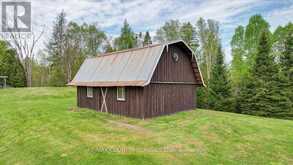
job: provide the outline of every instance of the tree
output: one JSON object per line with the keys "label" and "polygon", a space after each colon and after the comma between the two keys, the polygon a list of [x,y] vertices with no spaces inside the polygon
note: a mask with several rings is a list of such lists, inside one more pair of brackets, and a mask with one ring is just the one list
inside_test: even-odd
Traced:
{"label": "tree", "polygon": [[171,20],[167,22],[162,26],[162,27],[157,30],[156,34],[155,39],[162,43],[181,39],[187,43],[193,50],[193,51],[197,51],[196,50],[199,45],[195,28],[190,22],[185,23],[181,24],[180,21],[176,20]]}
{"label": "tree", "polygon": [[33,62],[32,69],[32,86],[37,87],[41,87],[48,86],[49,84],[49,74],[50,74],[45,52],[41,50],[39,50],[36,56],[38,56],[38,60],[34,60]]}
{"label": "tree", "polygon": [[151,45],[152,44],[152,40],[150,35],[148,31],[147,31],[144,37],[143,45],[146,46],[147,45]]}
{"label": "tree", "polygon": [[231,44],[232,52],[232,60],[230,72],[231,76],[231,80],[233,89],[235,95],[238,95],[239,90],[242,79],[246,76],[248,72],[248,68],[246,64],[245,58],[245,46],[244,48],[245,41],[244,34],[245,30],[243,26],[238,26],[235,30],[235,32],[232,38]]}
{"label": "tree", "polygon": [[50,85],[57,86],[64,86],[64,85],[69,78],[69,76],[65,76],[65,64],[64,66],[65,60],[64,55],[66,40],[66,31],[67,25],[66,14],[62,11],[61,13],[57,15],[56,21],[54,23],[52,36],[47,46],[47,50],[49,55],[48,60],[50,63]]}
{"label": "tree", "polygon": [[263,31],[260,37],[254,64],[251,70],[251,75],[247,81],[246,86],[242,89],[241,96],[241,109],[242,113],[271,117],[281,117],[284,115],[283,113],[292,107],[290,101],[283,91],[281,87],[279,82],[278,69],[275,62],[273,57],[270,53],[271,49],[271,45],[268,31]]}
{"label": "tree", "polygon": [[209,86],[210,93],[209,100],[209,104],[210,108],[221,111],[234,111],[234,109],[232,105],[231,94],[231,88],[230,83],[228,79],[228,72],[226,67],[224,63],[224,56],[220,46],[219,46],[215,64],[213,65],[210,83]]}
{"label": "tree", "polygon": [[[255,55],[257,52],[257,47],[259,40],[260,37],[263,31],[268,31],[269,33],[269,25],[267,21],[263,19],[264,18],[260,15],[255,15],[250,17],[248,25],[246,26],[245,37],[245,48],[247,52],[247,61],[250,67],[253,65],[253,60],[254,62]],[[268,35],[268,36],[270,40],[271,35],[270,32]],[[270,42],[271,44],[271,41]]]}
{"label": "tree", "polygon": [[197,92],[199,107],[204,108],[210,108],[209,105],[209,99],[210,95],[209,84],[210,78],[211,80],[212,67],[215,63],[220,43],[219,36],[219,26],[217,22],[212,20],[205,21],[202,17],[197,22],[197,32],[199,43],[199,50],[197,53],[197,57],[199,60],[199,65],[201,69],[204,81],[206,85],[206,88],[200,88]]}
{"label": "tree", "polygon": [[186,22],[188,23],[183,23],[183,24],[180,29],[180,31],[181,39],[187,43],[193,50],[193,51],[197,51],[196,50],[199,45],[197,38],[197,36],[195,28],[190,22]]}
{"label": "tree", "polygon": [[10,32],[10,34],[11,40],[7,40],[7,44],[8,42],[12,48],[13,47],[15,50],[17,54],[16,58],[17,57],[21,64],[24,69],[25,74],[26,78],[26,86],[31,87],[32,85],[32,64],[35,57],[34,50],[35,52],[35,48],[38,43],[44,32],[44,30],[41,31],[41,32],[37,34],[38,33],[31,32],[31,36],[29,38],[28,36],[24,37],[21,33],[17,32]]}
{"label": "tree", "polygon": [[284,46],[284,50],[280,58],[281,71],[282,71],[289,81],[293,82],[293,27],[292,30],[288,32],[287,36],[285,37]]}
{"label": "tree", "polygon": [[108,41],[107,39],[106,44],[104,47],[104,52],[107,53],[114,52],[115,50],[112,46],[109,40]]}
{"label": "tree", "polygon": [[205,21],[202,17],[197,22],[198,31],[197,33],[199,36],[200,46],[201,50],[198,56],[200,60],[200,66],[203,73],[203,77],[205,81],[206,84],[208,85],[211,74],[212,65],[214,64],[218,50],[218,46],[220,45],[219,34],[219,26],[217,22],[212,20]]}
{"label": "tree", "polygon": [[9,85],[15,87],[22,87],[26,86],[25,72],[23,66],[17,57],[16,51],[13,49],[9,48],[9,47],[7,43],[8,42],[0,41],[0,75],[3,76],[8,76],[7,83]]}
{"label": "tree", "polygon": [[[100,50],[99,50],[103,42],[104,43],[106,40],[106,34],[98,28],[93,24],[92,25],[84,24],[80,27],[78,28],[78,25],[74,28],[77,29],[75,33],[74,30],[72,34],[74,34],[76,37],[76,34],[80,33],[81,35],[82,40],[84,43],[85,47],[83,48],[84,53],[88,55],[86,56],[97,56],[98,53],[100,53]],[[70,26],[70,25],[71,24],[67,25]],[[80,31],[78,30],[80,28]]]}
{"label": "tree", "polygon": [[115,39],[115,40],[114,44],[117,49],[120,50],[132,48],[136,47],[136,39],[135,35],[127,21],[128,20],[125,20],[123,26],[121,30],[121,33],[119,37]]}
{"label": "tree", "polygon": [[272,76],[277,72],[273,62],[273,58],[269,55],[270,53],[270,49],[269,40],[266,32],[263,32],[260,38],[254,65],[251,69],[251,74],[245,86],[241,92],[242,98],[241,112],[248,114],[268,116],[267,111],[271,107],[266,103],[270,100],[267,96],[270,90],[269,87],[271,80]]}
{"label": "tree", "polygon": [[287,26],[281,27],[283,26],[278,26],[278,27],[273,34],[272,40],[273,44],[273,53],[277,60],[280,60],[280,58],[285,50],[285,41],[290,32],[292,32],[293,30],[293,24],[291,22],[286,25]]}
{"label": "tree", "polygon": [[75,22],[71,22],[67,23],[66,16],[65,12],[61,12],[57,17],[54,25],[53,32],[52,36],[48,45],[47,44],[48,55],[49,55],[48,59],[50,67],[50,84],[54,86],[63,86],[67,83],[71,81],[73,76],[75,75],[79,68],[82,63],[86,57],[91,57],[96,56],[102,49],[102,45],[106,40],[106,36],[104,32],[100,30],[93,24],[88,25],[88,24],[79,25]]}
{"label": "tree", "polygon": [[285,38],[284,45],[284,50],[280,58],[280,77],[281,81],[280,82],[282,90],[289,99],[291,104],[291,105],[287,112],[284,113],[285,117],[293,119],[293,89],[292,91],[293,87],[293,30],[289,32]]}
{"label": "tree", "polygon": [[155,39],[162,43],[170,41],[179,40],[181,38],[180,31],[180,22],[177,20],[171,20],[167,22],[166,22],[162,27],[157,30]]}

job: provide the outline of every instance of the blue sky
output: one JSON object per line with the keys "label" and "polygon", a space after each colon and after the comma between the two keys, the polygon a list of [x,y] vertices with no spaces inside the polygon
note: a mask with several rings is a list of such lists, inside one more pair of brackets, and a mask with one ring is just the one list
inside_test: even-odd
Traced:
{"label": "blue sky", "polygon": [[189,21],[194,25],[198,18],[202,17],[206,19],[214,19],[220,23],[220,29],[221,39],[226,56],[227,64],[231,61],[230,49],[229,44],[235,28],[239,25],[246,25],[250,16],[256,14],[260,14],[270,23],[272,32],[278,25],[284,25],[293,20],[293,0],[32,0],[33,26],[33,31],[39,31],[41,26],[45,25],[46,32],[39,47],[42,47],[49,37],[52,29],[52,24],[55,19],[57,14],[63,10],[67,13],[68,20],[76,21],[80,23],[84,22],[96,24],[110,36],[114,37],[118,35],[124,19],[127,19],[135,32],[146,31],[150,31],[153,37],[155,35],[155,31],[167,21],[173,19],[177,19],[181,21]]}

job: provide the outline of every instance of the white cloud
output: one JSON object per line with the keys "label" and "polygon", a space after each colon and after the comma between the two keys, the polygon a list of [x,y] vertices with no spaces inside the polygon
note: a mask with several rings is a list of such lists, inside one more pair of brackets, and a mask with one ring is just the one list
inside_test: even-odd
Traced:
{"label": "white cloud", "polygon": [[288,22],[293,21],[293,3],[291,6],[285,7],[280,10],[281,9],[276,9],[271,12],[270,12],[264,17],[270,22],[271,26],[271,29],[274,30],[280,25],[283,26],[287,24]]}

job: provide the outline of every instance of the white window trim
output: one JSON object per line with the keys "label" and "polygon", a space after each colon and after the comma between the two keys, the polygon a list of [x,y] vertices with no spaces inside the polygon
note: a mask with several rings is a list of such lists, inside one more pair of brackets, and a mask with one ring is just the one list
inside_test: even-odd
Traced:
{"label": "white window trim", "polygon": [[[126,87],[118,87],[116,88],[117,94],[117,100],[120,101],[126,101],[125,88]],[[119,97],[119,89],[122,89],[122,93],[123,97]]]}
{"label": "white window trim", "polygon": [[[93,98],[93,92],[94,94],[93,89],[92,87],[87,87],[86,92],[87,99],[88,98]],[[91,93],[90,91],[91,89]]]}

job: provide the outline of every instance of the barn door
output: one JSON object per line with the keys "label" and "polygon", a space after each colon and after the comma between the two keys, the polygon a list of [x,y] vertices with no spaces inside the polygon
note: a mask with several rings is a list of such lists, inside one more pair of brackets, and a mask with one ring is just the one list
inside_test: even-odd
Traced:
{"label": "barn door", "polygon": [[100,111],[103,112],[108,112],[108,109],[106,99],[108,91],[108,88],[100,88],[101,93],[100,97],[101,95],[100,101],[101,99],[101,106]]}

